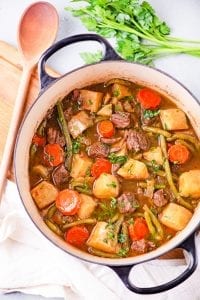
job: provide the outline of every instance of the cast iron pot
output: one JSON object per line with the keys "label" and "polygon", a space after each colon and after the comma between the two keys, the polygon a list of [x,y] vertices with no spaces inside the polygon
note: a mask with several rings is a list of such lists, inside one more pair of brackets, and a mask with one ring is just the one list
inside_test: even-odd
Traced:
{"label": "cast iron pot", "polygon": [[[32,137],[39,124],[45,116],[48,109],[57,103],[58,98],[65,96],[75,89],[106,81],[113,78],[123,78],[139,84],[151,87],[170,98],[184,111],[186,112],[198,136],[200,137],[200,124],[199,120],[200,112],[200,106],[198,101],[183,85],[173,78],[165,73],[154,68],[139,64],[127,62],[121,59],[107,41],[98,35],[92,34],[82,34],[63,39],[55,44],[46,51],[41,58],[39,64],[39,70],[41,85],[41,93],[24,118],[20,128],[16,143],[14,160],[16,181],[23,204],[29,216],[37,227],[50,241],[61,249],[72,255],[89,262],[106,265],[112,268],[120,277],[128,289],[136,293],[145,294],[159,293],[171,289],[186,280],[195,270],[197,266],[197,258],[195,244],[195,232],[200,223],[200,204],[197,208],[191,220],[184,230],[179,233],[172,239],[154,251],[134,257],[114,259],[105,258],[93,256],[89,253],[85,253],[68,244],[58,236],[51,231],[45,224],[30,194],[30,189],[28,172],[29,152]],[[186,250],[188,254],[188,264],[187,268],[183,273],[173,280],[167,283],[158,286],[145,288],[139,287],[130,282],[129,275],[132,268],[136,265],[156,258],[177,247]],[[70,44],[82,41],[92,41],[100,42],[104,50],[104,56],[101,62],[85,66],[68,73],[58,79],[53,78],[48,75],[45,70],[45,66],[47,59],[60,49]]]}

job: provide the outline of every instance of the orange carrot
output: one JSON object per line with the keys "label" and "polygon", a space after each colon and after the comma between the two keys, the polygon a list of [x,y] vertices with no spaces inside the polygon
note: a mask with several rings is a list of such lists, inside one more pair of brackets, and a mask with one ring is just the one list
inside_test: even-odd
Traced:
{"label": "orange carrot", "polygon": [[111,169],[112,165],[109,161],[103,158],[99,158],[101,159],[97,159],[96,161],[93,165],[91,171],[91,175],[96,178],[98,177],[103,173],[109,173],[109,174],[111,173]]}
{"label": "orange carrot", "polygon": [[99,134],[103,137],[107,138],[111,138],[114,134],[115,130],[114,131],[114,126],[112,122],[108,120],[104,120],[100,122],[97,125],[97,130]]}
{"label": "orange carrot", "polygon": [[148,88],[143,88],[141,89],[140,89],[137,95],[137,98],[141,105],[144,109],[154,109],[158,107],[161,101],[161,99],[160,95],[156,92]]}
{"label": "orange carrot", "polygon": [[128,230],[129,228],[129,234],[131,238],[132,241],[139,240],[144,238],[148,236],[149,234],[149,230],[146,221],[142,218],[136,218],[133,224],[130,224]]}
{"label": "orange carrot", "polygon": [[183,164],[188,161],[189,157],[190,157],[190,153],[187,147],[181,144],[176,144],[172,146],[171,146],[168,151],[168,157],[170,161],[176,164]]}
{"label": "orange carrot", "polygon": [[36,134],[33,136],[32,143],[37,146],[41,146],[41,147],[45,145],[46,141],[45,137],[42,137]]}
{"label": "orange carrot", "polygon": [[73,190],[67,189],[63,189],[65,190],[60,191],[57,196],[56,199],[56,206],[60,212],[64,215],[72,215],[76,214],[80,207],[81,199],[79,193]]}
{"label": "orange carrot", "polygon": [[84,226],[75,226],[71,228],[65,233],[65,240],[69,243],[75,246],[81,247],[79,246],[81,246],[86,242],[89,237],[89,233],[86,227]]}
{"label": "orange carrot", "polygon": [[58,144],[47,144],[44,148],[44,156],[43,154],[44,162],[49,166],[57,166],[63,162],[64,160],[64,153],[62,147]]}

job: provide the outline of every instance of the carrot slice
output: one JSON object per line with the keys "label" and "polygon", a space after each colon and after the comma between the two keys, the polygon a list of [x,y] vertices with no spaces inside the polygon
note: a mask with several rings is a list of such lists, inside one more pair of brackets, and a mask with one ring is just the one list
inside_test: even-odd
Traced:
{"label": "carrot slice", "polygon": [[129,234],[131,238],[132,241],[139,240],[145,238],[149,235],[149,230],[146,221],[142,218],[136,218],[133,224],[130,224],[128,228],[129,230]]}
{"label": "carrot slice", "polygon": [[42,137],[36,134],[33,136],[32,143],[37,146],[41,146],[41,147],[45,145],[46,141],[45,137]]}
{"label": "carrot slice", "polygon": [[110,163],[111,162],[105,159],[101,158],[99,159],[97,159],[95,163],[93,165],[91,169],[91,175],[96,178],[100,176],[103,173],[108,173],[110,174],[111,172],[112,164]]}
{"label": "carrot slice", "polygon": [[179,144],[174,144],[176,145],[171,146],[168,151],[168,157],[171,162],[178,164],[183,164],[188,161],[188,160],[190,156],[190,152],[186,146]]}
{"label": "carrot slice", "polygon": [[82,246],[86,242],[89,237],[89,232],[85,226],[75,226],[71,228],[65,233],[65,240],[69,243],[75,246],[79,246],[78,247]]}
{"label": "carrot slice", "polygon": [[113,123],[111,121],[107,120],[104,120],[100,122],[97,125],[97,130],[100,136],[101,135],[102,137],[109,138],[113,136],[115,132]]}
{"label": "carrot slice", "polygon": [[137,95],[137,98],[141,105],[144,109],[154,109],[160,105],[161,99],[160,95],[156,92],[148,88],[144,88],[140,89]]}
{"label": "carrot slice", "polygon": [[73,190],[67,189],[63,189],[65,190],[60,191],[57,196],[56,199],[56,206],[60,212],[64,215],[72,215],[76,214],[80,207],[81,199],[79,193]]}
{"label": "carrot slice", "polygon": [[49,166],[57,166],[63,162],[64,160],[64,153],[62,147],[58,144],[47,144],[44,148],[43,154],[44,152],[43,158],[45,163]]}

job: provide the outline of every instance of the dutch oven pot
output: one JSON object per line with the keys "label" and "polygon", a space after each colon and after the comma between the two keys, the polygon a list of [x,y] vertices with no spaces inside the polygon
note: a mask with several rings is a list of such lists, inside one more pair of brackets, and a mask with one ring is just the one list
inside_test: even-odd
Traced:
{"label": "dutch oven pot", "polygon": [[[106,40],[99,36],[94,34],[82,34],[63,39],[55,44],[46,51],[41,58],[39,64],[39,70],[41,85],[41,93],[24,118],[18,134],[15,150],[15,155],[14,159],[16,183],[24,206],[29,216],[33,222],[46,238],[61,249],[72,255],[89,262],[106,265],[112,268],[120,277],[128,289],[134,292],[142,294],[147,294],[158,293],[173,288],[188,278],[195,270],[197,266],[197,257],[195,245],[195,233],[200,223],[200,204],[188,225],[172,239],[163,245],[151,252],[134,257],[112,259],[93,256],[91,254],[83,252],[67,243],[49,229],[44,222],[31,196],[30,191],[28,171],[29,153],[32,137],[39,124],[45,116],[48,109],[56,104],[58,99],[68,94],[75,89],[107,81],[113,78],[123,78],[139,84],[151,87],[170,98],[184,111],[186,112],[198,136],[200,137],[200,106],[197,99],[180,83],[172,77],[161,71],[144,65],[128,62],[121,59]],[[176,278],[170,282],[153,287],[144,288],[135,286],[130,282],[129,275],[132,268],[137,264],[152,260],[177,247],[186,250],[188,255],[188,265],[186,270]],[[60,49],[66,46],[81,41],[96,41],[100,43],[104,50],[104,56],[101,62],[81,67],[66,74],[58,79],[50,77],[45,71],[45,67],[47,59]]]}

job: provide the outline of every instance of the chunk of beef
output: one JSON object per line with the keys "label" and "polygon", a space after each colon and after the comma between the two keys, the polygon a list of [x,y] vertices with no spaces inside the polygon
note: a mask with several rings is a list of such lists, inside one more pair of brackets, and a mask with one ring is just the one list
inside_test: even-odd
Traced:
{"label": "chunk of beef", "polygon": [[127,193],[123,193],[120,197],[118,197],[117,201],[117,205],[120,212],[121,213],[129,213],[134,212],[139,205],[138,204],[137,200],[135,198],[134,194],[129,192],[125,192]]}
{"label": "chunk of beef", "polygon": [[109,146],[100,142],[96,142],[92,144],[92,145],[87,148],[87,152],[89,157],[96,158],[107,157],[109,153]]}
{"label": "chunk of beef", "polygon": [[153,199],[153,203],[158,207],[162,207],[168,203],[169,201],[173,201],[174,200],[174,196],[173,196],[172,192],[166,189],[160,189],[155,192],[154,191]]}
{"label": "chunk of beef", "polygon": [[52,175],[52,179],[54,184],[59,187],[68,182],[69,178],[69,176],[70,176],[68,171],[65,167],[64,164],[59,165],[58,167],[53,170]]}
{"label": "chunk of beef", "polygon": [[47,142],[50,144],[59,144],[62,148],[65,144],[65,142],[64,135],[63,137],[59,129],[53,127],[49,127],[47,131]]}
{"label": "chunk of beef", "polygon": [[80,91],[77,89],[75,89],[72,94],[72,99],[75,101],[80,101],[80,98],[79,100],[80,96]]}
{"label": "chunk of beef", "polygon": [[147,244],[145,239],[141,239],[139,240],[133,241],[131,245],[131,249],[136,252],[141,253],[145,253],[147,250]]}
{"label": "chunk of beef", "polygon": [[156,246],[152,241],[150,241],[143,239],[139,239],[141,240],[134,241],[132,242],[131,249],[136,252],[141,253],[145,253],[145,252],[153,250]]}
{"label": "chunk of beef", "polygon": [[127,138],[127,146],[128,150],[133,150],[137,152],[141,150],[145,151],[149,149],[149,141],[145,133],[139,132],[135,130],[129,130]]}
{"label": "chunk of beef", "polygon": [[67,108],[64,110],[64,116],[67,121],[69,121],[71,118],[73,114],[73,110],[71,106]]}
{"label": "chunk of beef", "polygon": [[100,139],[102,143],[109,144],[113,144],[119,142],[121,139],[121,137],[117,137],[115,138],[102,138]]}
{"label": "chunk of beef", "polygon": [[130,117],[130,113],[128,112],[115,112],[117,113],[113,114],[112,113],[111,120],[116,127],[119,128],[125,128],[130,126],[131,119]]}

